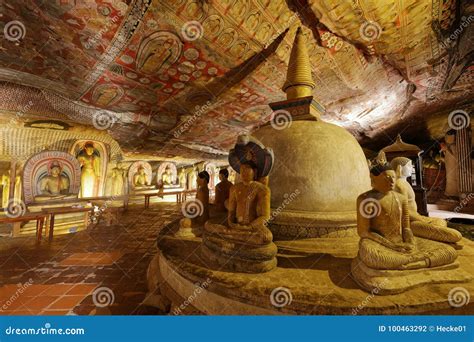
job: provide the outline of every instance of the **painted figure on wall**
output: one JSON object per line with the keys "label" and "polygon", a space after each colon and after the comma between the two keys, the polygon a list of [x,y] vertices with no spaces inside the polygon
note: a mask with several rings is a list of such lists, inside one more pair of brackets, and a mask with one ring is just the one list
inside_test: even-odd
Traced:
{"label": "painted figure on wall", "polygon": [[455,138],[456,130],[451,130],[446,133],[445,138],[445,142],[441,146],[441,151],[443,152],[446,171],[446,180],[445,195],[449,197],[459,197],[459,175],[458,168],[457,147],[455,142]]}
{"label": "painted figure on wall", "polygon": [[93,142],[87,142],[82,149],[78,154],[77,158],[81,166],[81,186],[80,197],[92,197],[97,196],[98,192],[98,188],[100,180],[100,155],[99,151],[95,148]]}
{"label": "painted figure on wall", "polygon": [[181,188],[186,189],[186,174],[184,168],[180,170],[178,178],[179,178],[179,184]]}

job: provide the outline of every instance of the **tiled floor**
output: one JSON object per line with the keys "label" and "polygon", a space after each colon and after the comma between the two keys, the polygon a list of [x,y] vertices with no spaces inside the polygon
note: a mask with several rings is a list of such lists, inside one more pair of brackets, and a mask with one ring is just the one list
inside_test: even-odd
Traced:
{"label": "tiled floor", "polygon": [[146,210],[142,206],[132,207],[118,219],[119,223],[108,227],[101,222],[96,226],[85,231],[55,237],[50,244],[45,238],[40,244],[36,244],[34,237],[23,238],[0,238],[0,315],[54,315],[77,314],[81,315],[96,314],[160,314],[157,310],[140,305],[146,294],[146,271],[150,260],[156,252],[156,238],[160,228],[181,215],[179,205],[168,203],[156,203]]}

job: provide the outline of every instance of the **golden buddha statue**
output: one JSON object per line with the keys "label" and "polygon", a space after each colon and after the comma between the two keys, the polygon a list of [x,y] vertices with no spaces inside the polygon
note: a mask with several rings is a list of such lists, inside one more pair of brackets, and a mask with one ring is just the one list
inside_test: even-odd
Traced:
{"label": "golden buddha statue", "polygon": [[162,175],[162,184],[165,186],[169,186],[173,185],[174,181],[171,169],[169,166],[166,166],[165,170]]}
{"label": "golden buddha statue", "polygon": [[216,185],[215,190],[215,199],[214,203],[218,211],[222,211],[226,210],[225,203],[229,197],[230,189],[233,184],[228,180],[229,174],[228,169],[221,169],[219,172],[219,178],[220,182]]}
{"label": "golden buddha statue", "polygon": [[456,243],[462,239],[461,233],[454,229],[447,227],[447,222],[443,219],[428,217],[421,215],[417,212],[417,205],[415,199],[415,193],[412,187],[406,179],[411,176],[412,168],[412,162],[409,158],[403,157],[395,157],[390,164],[392,169],[395,170],[397,177],[394,190],[407,197],[408,207],[411,229],[414,235],[432,240],[450,243]]}
{"label": "golden buddha statue", "polygon": [[219,236],[244,243],[259,245],[272,242],[273,237],[271,231],[265,226],[270,217],[270,188],[255,180],[256,174],[256,166],[248,162],[241,164],[240,173],[242,182],[232,186],[230,189],[228,210],[227,225],[207,223],[205,228],[206,232],[218,234]]}
{"label": "golden buddha statue", "polygon": [[202,213],[192,221],[194,226],[199,225],[203,225],[209,218],[209,191],[208,184],[210,179],[210,175],[207,171],[203,171],[198,173],[197,181],[197,185],[196,200],[202,204]]}
{"label": "golden buddha statue", "polygon": [[235,148],[229,152],[229,160],[232,167],[240,173],[242,182],[231,186],[229,191],[228,212],[226,217],[214,217],[207,221],[204,227],[202,251],[202,256],[213,264],[217,264],[220,270],[254,273],[266,272],[275,268],[277,264],[276,256],[277,248],[273,241],[273,236],[267,225],[270,215],[270,190],[268,186],[256,180],[260,179],[265,180],[273,164],[273,154],[271,150],[265,149],[261,143],[253,137],[244,136],[239,138]]}
{"label": "golden buddha statue", "polygon": [[429,240],[419,239],[415,241],[410,225],[410,217],[407,197],[394,191],[396,180],[396,173],[389,166],[376,166],[370,170],[373,189],[360,195],[357,200],[358,213],[357,218],[357,225],[358,233],[361,238],[359,246],[359,257],[364,264],[375,269],[387,269],[399,270],[425,268],[445,265],[454,262],[457,257],[456,251],[448,245],[439,243],[431,244]]}
{"label": "golden buddha statue", "polygon": [[1,178],[1,182],[0,185],[2,185],[2,207],[7,208],[8,206],[9,198],[10,178],[10,172],[9,170],[7,174],[3,174]]}
{"label": "golden buddha statue", "polygon": [[183,169],[180,170],[178,178],[179,180],[179,184],[181,188],[186,189],[186,174],[183,167]]}
{"label": "golden buddha statue", "polygon": [[134,189],[148,189],[154,187],[152,186],[151,186],[147,179],[147,176],[144,167],[140,165],[137,170],[133,177],[133,185]]}
{"label": "golden buddha statue", "polygon": [[35,201],[43,201],[53,199],[57,199],[69,197],[76,197],[68,192],[70,186],[69,177],[62,175],[62,168],[61,164],[57,161],[53,161],[50,165],[48,175],[42,178],[39,183],[40,195],[35,196]]}
{"label": "golden buddha statue", "polygon": [[95,197],[98,193],[98,189],[100,178],[100,157],[92,142],[87,142],[84,146],[83,150],[79,153],[77,158],[81,166],[81,186],[80,195],[82,198],[87,197]]}

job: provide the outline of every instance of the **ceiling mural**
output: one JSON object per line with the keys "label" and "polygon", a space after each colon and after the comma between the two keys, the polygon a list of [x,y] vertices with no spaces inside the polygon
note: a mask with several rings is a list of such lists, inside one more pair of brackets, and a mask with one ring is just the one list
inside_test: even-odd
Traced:
{"label": "ceiling mural", "polygon": [[[469,1],[449,0],[222,0],[50,0],[5,0],[1,5],[0,27],[3,33],[0,50],[0,80],[40,90],[76,104],[81,103],[91,110],[90,123],[65,112],[70,122],[93,125],[96,115],[107,113],[119,119],[106,127],[125,152],[141,151],[146,154],[169,157],[183,152],[190,157],[204,153],[220,155],[233,145],[237,134],[250,131],[268,121],[272,113],[267,104],[284,99],[283,85],[292,44],[297,27],[301,26],[305,35],[316,85],[313,95],[326,109],[323,119],[347,128],[362,143],[377,139],[411,121],[415,122],[457,106],[461,109],[471,108],[474,97],[471,36],[474,19],[474,7]],[[54,112],[34,113],[54,118]],[[15,110],[7,107],[7,100],[0,109]],[[32,90],[32,98],[39,98]]]}

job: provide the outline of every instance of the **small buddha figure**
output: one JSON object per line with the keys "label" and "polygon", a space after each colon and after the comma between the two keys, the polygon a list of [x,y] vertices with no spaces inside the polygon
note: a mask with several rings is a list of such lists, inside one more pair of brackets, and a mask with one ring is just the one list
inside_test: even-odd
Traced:
{"label": "small buddha figure", "polygon": [[41,179],[39,186],[40,192],[41,194],[35,197],[35,200],[45,200],[52,199],[63,198],[69,195],[68,191],[70,185],[68,177],[62,175],[62,168],[59,162],[55,161],[50,164],[49,171],[48,175]]}
{"label": "small buddha figure", "polygon": [[185,169],[181,169],[178,176],[179,180],[179,184],[182,189],[186,189],[186,174],[184,170]]}
{"label": "small buddha figure", "polygon": [[169,166],[166,166],[164,173],[162,175],[162,184],[165,186],[169,186],[173,185],[174,181],[171,169]]}
{"label": "small buddha figure", "polygon": [[398,270],[432,268],[452,263],[457,259],[457,253],[451,246],[437,242],[423,239],[415,238],[410,227],[410,220],[407,197],[394,191],[396,180],[396,173],[388,166],[378,166],[371,168],[371,177],[373,189],[360,195],[357,200],[357,229],[360,237],[358,257],[362,263],[372,269],[387,270]]}
{"label": "small buddha figure", "polygon": [[411,230],[415,236],[423,237],[429,239],[449,243],[456,243],[462,239],[461,233],[454,229],[447,227],[447,222],[443,219],[427,217],[419,214],[417,211],[417,205],[415,199],[415,193],[411,185],[406,179],[411,176],[412,167],[412,162],[409,158],[403,157],[396,157],[391,162],[391,167],[396,173],[397,178],[395,185],[395,191],[407,197]]}
{"label": "small buddha figure", "polygon": [[10,178],[10,171],[8,171],[8,173],[2,175],[1,177],[1,181],[0,185],[2,186],[2,207],[6,208],[7,207],[8,207],[9,198]]}
{"label": "small buddha figure", "polygon": [[218,211],[226,211],[225,203],[229,197],[230,189],[233,184],[228,180],[229,174],[228,169],[221,169],[219,172],[219,178],[220,182],[216,185],[215,190],[215,206]]}
{"label": "small buddha figure", "polygon": [[143,166],[139,166],[136,173],[134,174],[133,179],[133,184],[135,189],[145,188],[149,186],[150,185],[147,180],[147,176],[145,172],[145,168]]}

